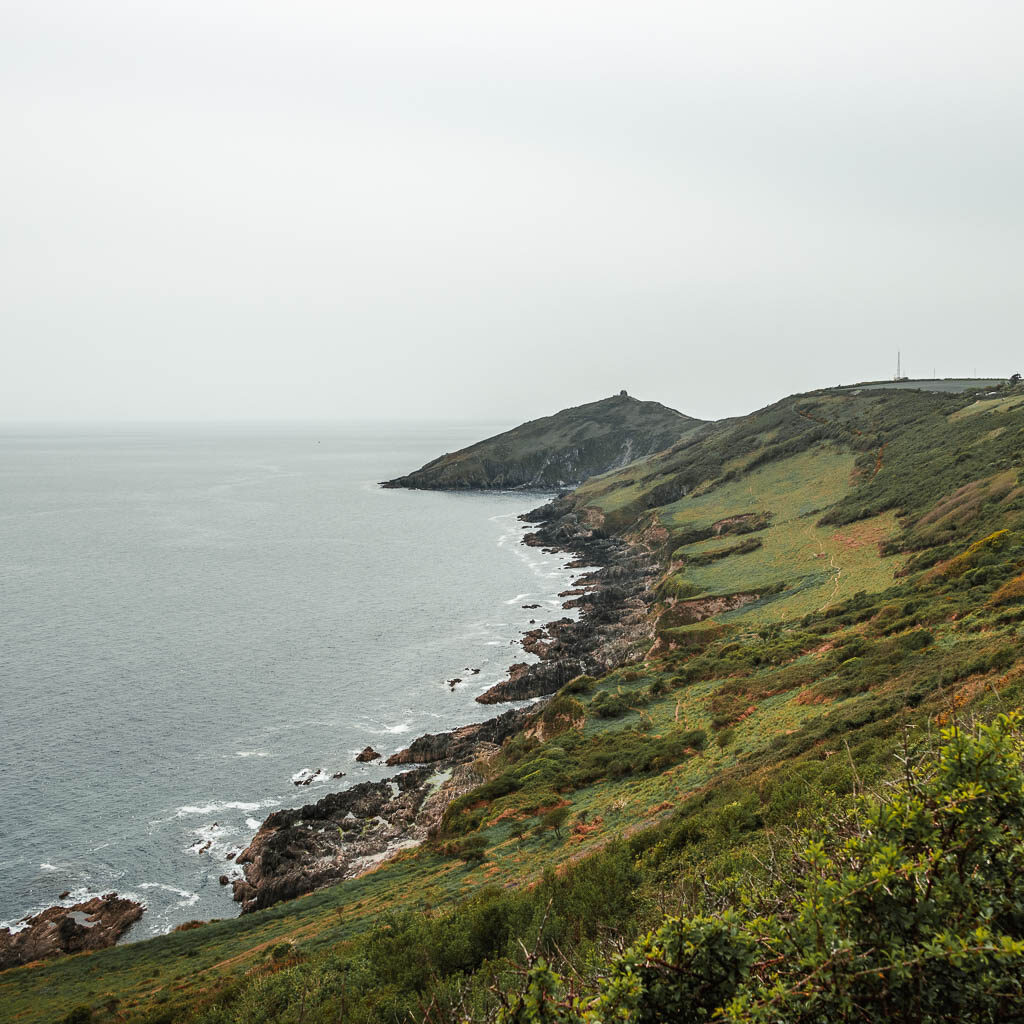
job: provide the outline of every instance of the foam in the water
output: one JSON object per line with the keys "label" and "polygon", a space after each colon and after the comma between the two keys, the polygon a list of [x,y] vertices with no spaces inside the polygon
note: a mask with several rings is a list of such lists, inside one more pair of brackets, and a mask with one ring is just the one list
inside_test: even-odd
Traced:
{"label": "foam in the water", "polygon": [[265,800],[252,802],[240,801],[212,801],[203,805],[185,805],[176,809],[175,817],[180,818],[195,815],[207,815],[234,809],[234,810],[251,811],[266,807],[276,806],[279,802],[274,800]]}
{"label": "foam in the water", "polygon": [[189,853],[208,858],[217,863],[226,860],[228,854],[232,852],[239,852],[239,844],[232,838],[237,831],[234,827],[223,825],[216,822],[191,830],[191,835],[195,837],[187,849]]}
{"label": "foam in the water", "polygon": [[165,883],[151,882],[140,883],[139,888],[146,889],[158,889],[184,898],[175,905],[182,907],[193,906],[199,901],[199,894],[194,892],[190,892]]}

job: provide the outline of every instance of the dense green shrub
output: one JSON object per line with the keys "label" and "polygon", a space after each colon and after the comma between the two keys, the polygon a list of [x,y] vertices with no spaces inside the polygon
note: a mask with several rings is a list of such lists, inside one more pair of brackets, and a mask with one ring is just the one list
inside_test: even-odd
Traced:
{"label": "dense green shrub", "polygon": [[639,702],[638,695],[614,694],[602,690],[591,701],[590,708],[599,718],[610,719],[620,717],[631,709],[631,705]]}
{"label": "dense green shrub", "polygon": [[596,679],[589,675],[583,674],[575,677],[563,686],[561,692],[567,694],[579,694],[586,693],[593,689],[596,683]]}
{"label": "dense green shrub", "polygon": [[809,842],[784,873],[777,873],[773,892],[748,912],[666,919],[660,927],[614,958],[595,991],[573,992],[543,961],[535,964],[520,995],[506,1006],[500,1019],[507,1024],[577,1024],[722,1021],[746,1024],[873,1021],[926,1022],[994,1022],[1024,1020],[1024,891],[1017,882],[1024,871],[1024,745],[1020,733],[1022,715],[1015,714],[973,731],[947,730],[936,760],[908,770],[900,786],[883,798],[862,802],[854,816]]}

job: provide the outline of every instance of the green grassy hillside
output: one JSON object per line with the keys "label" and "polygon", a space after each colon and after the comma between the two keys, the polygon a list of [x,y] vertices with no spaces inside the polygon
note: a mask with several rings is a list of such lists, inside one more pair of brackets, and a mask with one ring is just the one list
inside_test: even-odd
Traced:
{"label": "green grassy hillside", "polygon": [[[1024,389],[985,393],[839,388],[789,398],[750,416],[710,425],[659,454],[586,483],[557,510],[650,550],[664,571],[649,601],[654,640],[638,659],[602,676],[572,679],[541,711],[536,726],[478,765],[487,782],[449,807],[437,838],[361,878],[255,914],[117,948],[0,974],[0,1019],[22,1021],[257,1022],[666,1019],[676,1001],[708,1013],[729,1001],[731,1020],[1010,1020],[1024,1006],[1011,978],[1024,976],[1024,914],[992,865],[1018,865],[1024,848],[1023,779],[1016,720],[988,734],[940,730],[1014,711],[1024,703]],[[884,894],[920,884],[943,895],[941,921]],[[987,845],[957,847],[949,810],[961,807]],[[971,887],[928,867],[981,856]],[[823,957],[806,935],[826,930],[843,957]],[[877,843],[879,814],[892,826],[885,843]],[[877,973],[911,980],[864,986]],[[726,981],[708,974],[723,962],[734,964]],[[969,762],[973,788],[957,775]]]}
{"label": "green grassy hillside", "polygon": [[384,486],[437,489],[531,488],[556,489],[575,485],[589,477],[626,464],[666,448],[698,429],[703,423],[655,402],[640,401],[624,394],[569,409],[524,424],[452,454],[446,454],[410,474],[389,482]]}

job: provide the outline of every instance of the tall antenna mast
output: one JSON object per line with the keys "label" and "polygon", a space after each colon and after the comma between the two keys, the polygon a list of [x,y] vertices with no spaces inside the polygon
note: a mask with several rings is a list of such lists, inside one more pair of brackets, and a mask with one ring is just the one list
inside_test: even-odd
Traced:
{"label": "tall antenna mast", "polygon": [[895,379],[897,381],[899,381],[901,377],[901,353],[898,349],[897,360],[897,371]]}

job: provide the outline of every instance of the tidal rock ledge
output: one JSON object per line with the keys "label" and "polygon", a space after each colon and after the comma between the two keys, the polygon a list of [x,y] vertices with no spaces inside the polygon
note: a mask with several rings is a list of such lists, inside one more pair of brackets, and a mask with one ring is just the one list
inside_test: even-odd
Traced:
{"label": "tidal rock ledge", "polygon": [[60,955],[101,949],[113,945],[144,913],[143,905],[112,892],[68,907],[53,906],[28,919],[21,930],[0,929],[0,970]]}

